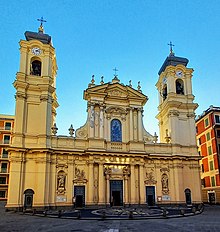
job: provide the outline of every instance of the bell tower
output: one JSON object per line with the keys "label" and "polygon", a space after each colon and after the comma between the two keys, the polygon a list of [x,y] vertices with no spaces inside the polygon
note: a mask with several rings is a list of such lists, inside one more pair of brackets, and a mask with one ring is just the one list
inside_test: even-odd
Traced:
{"label": "bell tower", "polygon": [[164,62],[158,73],[159,75],[159,79],[156,85],[159,95],[159,104],[158,108],[159,112],[157,116],[156,116],[159,121],[160,139],[161,143],[167,143],[178,144],[188,146],[196,146],[195,111],[198,106],[199,105],[193,102],[194,98],[192,91],[192,77],[193,69],[187,67],[188,59],[180,57],[176,57],[172,49],[172,43],[170,43],[170,53]]}
{"label": "bell tower", "polygon": [[16,114],[13,145],[17,147],[24,147],[24,143],[26,148],[31,147],[50,147],[50,142],[51,128],[55,120],[56,112],[58,105],[55,88],[56,86],[56,78],[57,68],[55,50],[52,44],[50,35],[44,33],[43,24],[44,21],[42,17],[39,21],[41,22],[38,32],[25,31],[25,36],[26,40],[20,40],[20,68],[16,75],[16,79],[14,83],[14,86],[16,90]]}

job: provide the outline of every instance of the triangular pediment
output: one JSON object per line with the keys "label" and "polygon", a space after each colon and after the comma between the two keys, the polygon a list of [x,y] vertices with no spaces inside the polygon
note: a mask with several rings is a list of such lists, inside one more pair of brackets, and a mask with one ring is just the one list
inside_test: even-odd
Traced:
{"label": "triangular pediment", "polygon": [[124,99],[128,100],[130,99],[140,101],[144,103],[147,101],[148,97],[141,92],[132,88],[132,87],[118,83],[108,83],[106,84],[100,85],[88,88],[88,89],[84,91],[84,99],[87,100],[94,97],[111,99],[120,99],[120,100]]}

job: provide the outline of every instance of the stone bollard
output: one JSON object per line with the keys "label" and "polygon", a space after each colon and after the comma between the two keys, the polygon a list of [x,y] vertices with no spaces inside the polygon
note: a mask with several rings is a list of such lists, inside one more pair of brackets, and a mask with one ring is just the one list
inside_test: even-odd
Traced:
{"label": "stone bollard", "polygon": [[185,210],[184,209],[180,209],[180,213],[183,217],[185,213]]}
{"label": "stone bollard", "polygon": [[167,218],[165,217],[167,217],[167,212],[165,208],[163,210],[163,217]]}
{"label": "stone bollard", "polygon": [[59,210],[58,213],[58,218],[61,218],[61,212],[63,211]]}
{"label": "stone bollard", "polygon": [[106,217],[106,212],[104,210],[102,213],[102,219],[104,220]]}
{"label": "stone bollard", "polygon": [[80,219],[81,217],[81,212],[82,211],[78,210],[77,215],[77,219]]}
{"label": "stone bollard", "polygon": [[36,213],[36,209],[33,209],[32,214],[33,215],[37,214]]}
{"label": "stone bollard", "polygon": [[192,207],[192,213],[195,214],[196,212],[196,207]]}
{"label": "stone bollard", "polygon": [[48,216],[47,215],[47,210],[45,210],[43,214],[44,214],[44,217]]}
{"label": "stone bollard", "polygon": [[133,219],[133,211],[131,209],[129,212],[129,219]]}

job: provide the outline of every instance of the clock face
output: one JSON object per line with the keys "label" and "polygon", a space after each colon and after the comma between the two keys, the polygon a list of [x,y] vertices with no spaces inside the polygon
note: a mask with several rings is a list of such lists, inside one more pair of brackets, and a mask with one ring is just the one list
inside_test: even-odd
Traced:
{"label": "clock face", "polygon": [[165,76],[162,81],[164,85],[165,84],[167,83],[167,78]]}
{"label": "clock face", "polygon": [[176,73],[177,78],[178,77],[182,77],[183,76],[183,72],[181,70],[177,70]]}
{"label": "clock face", "polygon": [[32,48],[32,53],[35,55],[39,55],[43,52],[42,51],[40,48],[36,47],[33,47],[35,48]]}

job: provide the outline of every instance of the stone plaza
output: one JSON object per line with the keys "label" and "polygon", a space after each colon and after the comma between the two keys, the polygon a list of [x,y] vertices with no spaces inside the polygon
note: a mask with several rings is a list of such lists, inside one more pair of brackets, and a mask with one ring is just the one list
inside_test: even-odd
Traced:
{"label": "stone plaza", "polygon": [[0,211],[0,226],[1,230],[6,232],[11,231],[49,231],[74,231],[81,232],[85,231],[110,232],[152,231],[161,231],[165,232],[172,231],[204,231],[202,232],[211,231],[220,231],[220,206],[217,205],[213,206],[206,205],[204,211],[200,214],[192,216],[182,216],[174,218],[169,217],[165,218],[159,218],[143,219],[137,220],[128,218],[125,220],[118,218],[111,220],[96,219],[91,220],[79,219],[67,219],[55,217],[47,217],[33,216],[26,214],[12,212],[5,212],[4,206],[1,204]]}

